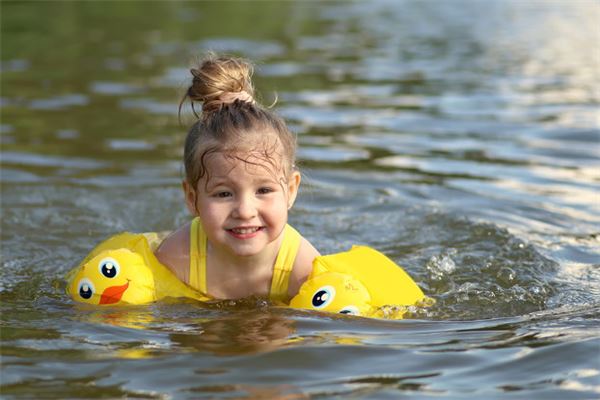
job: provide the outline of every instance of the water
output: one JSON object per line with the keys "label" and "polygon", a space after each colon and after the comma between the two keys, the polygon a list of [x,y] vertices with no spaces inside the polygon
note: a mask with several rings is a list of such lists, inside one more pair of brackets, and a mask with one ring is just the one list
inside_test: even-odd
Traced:
{"label": "water", "polygon": [[[599,2],[583,1],[249,2],[2,2],[1,187],[2,191],[1,348],[1,392],[3,398],[441,398],[503,398],[588,399],[600,397],[600,111],[600,55]],[[403,265],[437,304],[433,308],[415,311],[403,322],[316,314],[274,307],[257,300],[211,305],[168,301],[144,307],[93,309],[74,304],[64,295],[64,275],[100,240],[119,231],[159,231],[172,229],[188,219],[180,189],[182,144],[189,116],[179,125],[176,112],[194,57],[209,49],[243,55],[257,61],[256,85],[267,105],[277,96],[277,108],[298,135],[304,186],[290,221],[325,254],[346,249],[352,244],[370,244]]]}

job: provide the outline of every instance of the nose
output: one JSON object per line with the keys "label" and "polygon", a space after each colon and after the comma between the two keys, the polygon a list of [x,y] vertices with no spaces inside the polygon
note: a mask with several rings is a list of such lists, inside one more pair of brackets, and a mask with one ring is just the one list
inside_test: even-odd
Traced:
{"label": "nose", "polygon": [[233,214],[234,217],[240,219],[244,220],[248,220],[256,216],[257,212],[255,200],[252,196],[247,196],[243,195],[245,196],[240,196],[236,204]]}

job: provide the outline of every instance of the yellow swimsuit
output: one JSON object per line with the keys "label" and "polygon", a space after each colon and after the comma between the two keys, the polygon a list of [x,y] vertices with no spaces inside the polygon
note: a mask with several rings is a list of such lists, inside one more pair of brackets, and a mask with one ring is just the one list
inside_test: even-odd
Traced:
{"label": "yellow swimsuit", "polygon": [[[286,224],[284,232],[284,237],[275,263],[269,296],[270,301],[276,301],[289,302],[288,290],[289,281],[294,262],[301,242],[301,235],[292,227]],[[190,234],[190,260],[189,283],[192,287],[200,291],[205,294],[208,294],[206,277],[206,269],[207,239],[199,219],[197,216],[191,223]]]}

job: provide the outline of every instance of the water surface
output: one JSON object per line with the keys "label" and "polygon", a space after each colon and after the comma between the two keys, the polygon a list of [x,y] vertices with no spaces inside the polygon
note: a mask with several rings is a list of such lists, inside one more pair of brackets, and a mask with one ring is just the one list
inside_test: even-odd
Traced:
{"label": "water surface", "polygon": [[[600,57],[599,2],[582,0],[565,2],[510,1],[241,2],[2,2],[1,119],[2,261],[0,287],[2,334],[1,394],[7,398],[441,398],[512,398],[587,399],[600,397],[600,158]],[[277,109],[298,136],[300,166],[304,175],[301,194],[290,221],[324,253],[344,250],[357,243],[374,246],[405,267],[427,294],[438,300],[432,309],[413,309],[408,320],[394,321],[323,315],[273,307],[258,300],[210,305],[168,301],[142,307],[94,309],[73,304],[64,293],[64,275],[98,242],[117,231],[167,231],[189,219],[180,189],[182,144],[192,113],[177,121],[177,107],[195,59],[209,49],[248,57],[257,63],[255,82],[265,104],[278,97]]]}

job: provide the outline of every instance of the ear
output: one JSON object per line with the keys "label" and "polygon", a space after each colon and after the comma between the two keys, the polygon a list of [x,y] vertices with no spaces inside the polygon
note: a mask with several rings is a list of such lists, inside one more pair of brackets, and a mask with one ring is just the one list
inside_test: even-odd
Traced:
{"label": "ear", "polygon": [[196,199],[197,199],[195,190],[185,179],[182,183],[182,186],[184,193],[186,205],[190,213],[195,216],[197,215]]}
{"label": "ear", "polygon": [[292,172],[292,173],[288,182],[288,209],[291,209],[296,199],[301,180],[301,174],[296,170]]}

